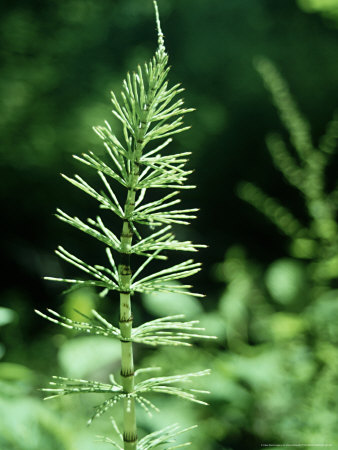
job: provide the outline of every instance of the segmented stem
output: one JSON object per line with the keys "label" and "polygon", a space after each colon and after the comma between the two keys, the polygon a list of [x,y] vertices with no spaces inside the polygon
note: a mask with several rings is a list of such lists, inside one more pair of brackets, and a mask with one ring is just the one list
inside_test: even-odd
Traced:
{"label": "segmented stem", "polygon": [[[130,292],[132,272],[130,264],[130,255],[133,236],[133,230],[129,220],[135,208],[136,188],[138,182],[140,170],[140,163],[146,130],[149,107],[153,99],[153,94],[151,90],[148,95],[148,102],[145,104],[143,114],[141,114],[138,130],[134,138],[134,158],[131,162],[130,180],[127,197],[124,209],[124,221],[121,236],[121,258],[119,266],[119,271],[120,285],[122,288],[120,295],[120,322],[119,322],[121,334],[121,368],[122,384],[124,391],[131,394],[134,390],[134,369],[133,348],[131,340],[133,318],[131,307],[131,296]],[[137,450],[137,430],[135,410],[135,398],[131,396],[124,399],[124,428],[123,437],[125,450]]]}
{"label": "segmented stem", "polygon": [[[121,369],[122,385],[125,392],[132,393],[134,389],[134,364],[132,343],[129,339],[131,338],[133,318],[131,308],[131,296],[129,291],[131,275],[130,260],[130,255],[127,251],[131,244],[132,238],[132,231],[129,222],[124,221],[121,237],[121,243],[127,252],[121,254],[121,262],[119,266],[119,273],[123,286],[126,291],[120,293],[120,320],[119,324],[121,333]],[[123,434],[124,448],[130,450],[135,450],[137,447],[137,431],[135,409],[135,402],[134,398],[124,398],[124,430]],[[125,209],[130,208],[132,203],[131,200],[133,191],[128,191],[128,195],[126,203]]]}
{"label": "segmented stem", "polygon": [[[125,392],[132,393],[134,389],[134,364],[132,343],[130,340],[132,332],[132,326],[133,320],[131,306],[131,298],[130,289],[132,272],[130,265],[130,252],[133,235],[133,231],[128,219],[124,219],[121,236],[121,260],[119,266],[119,274],[121,285],[123,292],[120,293],[120,320],[119,324],[121,333],[121,369],[122,385]],[[123,434],[124,446],[125,450],[135,450],[137,447],[137,431],[135,409],[135,401],[133,397],[128,397],[124,399],[124,430]],[[135,191],[134,187],[137,182],[139,174],[138,163],[133,165],[131,179],[131,185],[128,189],[127,199],[125,205],[125,216],[127,217],[133,212],[135,205]]]}

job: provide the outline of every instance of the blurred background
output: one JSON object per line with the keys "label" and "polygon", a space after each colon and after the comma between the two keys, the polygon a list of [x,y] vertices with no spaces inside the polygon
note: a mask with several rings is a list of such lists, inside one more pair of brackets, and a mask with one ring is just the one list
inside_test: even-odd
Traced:
{"label": "blurred background", "polygon": [[[337,131],[333,123],[322,154],[326,164],[310,159],[324,181],[323,190],[306,195],[286,180],[266,144],[266,136],[275,131],[282,136],[291,156],[298,157],[271,97],[253,63],[260,55],[270,60],[285,79],[299,108],[309,121],[314,147],[319,147],[338,102],[338,0],[158,0],[171,66],[170,83],[183,82],[186,105],[198,108],[185,119],[193,128],[175,139],[175,150],[191,151],[192,182],[199,187],[184,194],[185,204],[201,208],[198,219],[187,229],[177,229],[178,236],[209,245],[198,255],[205,268],[193,281],[196,290],[207,295],[202,301],[183,296],[135,298],[134,309],[136,323],[167,314],[185,313],[188,319],[199,319],[209,334],[218,336],[217,342],[199,344],[190,349],[136,347],[136,365],[163,366],[163,374],[182,373],[211,367],[213,375],[200,381],[201,389],[211,389],[210,407],[197,406],[166,398],[154,399],[162,411],[150,420],[139,412],[139,424],[144,434],[178,421],[186,427],[198,422],[198,430],[187,434],[194,450],[220,450],[260,449],[262,444],[303,443],[305,447],[316,444],[338,445],[337,411],[338,387],[338,268],[335,214],[338,159],[332,150]],[[71,397],[44,402],[39,387],[46,386],[52,374],[107,381],[108,374],[119,370],[119,345],[99,337],[77,336],[41,319],[32,311],[49,307],[76,319],[74,308],[88,314],[93,307],[116,321],[118,305],[117,298],[99,299],[95,290],[80,290],[62,297],[62,285],[42,280],[43,275],[59,276],[76,274],[72,267],[60,262],[52,251],[60,244],[87,261],[104,263],[104,248],[54,218],[56,206],[83,219],[96,214],[96,204],[63,180],[58,173],[77,173],[94,182],[95,175],[78,164],[71,156],[91,149],[101,151],[101,144],[91,127],[107,121],[118,127],[111,113],[110,90],[119,91],[125,73],[150,58],[156,47],[156,33],[151,0],[16,0],[2,0],[0,7],[1,70],[0,77],[1,181],[0,185],[2,253],[0,327],[0,448],[6,450],[100,450],[110,446],[94,440],[96,435],[114,435],[109,416],[119,417],[117,407],[87,429],[86,422],[100,398]],[[318,179],[307,172],[301,174],[310,185],[317,187]],[[280,167],[288,159],[285,155],[280,157]],[[293,106],[284,102],[291,115]],[[319,154],[311,150],[309,158]]]}

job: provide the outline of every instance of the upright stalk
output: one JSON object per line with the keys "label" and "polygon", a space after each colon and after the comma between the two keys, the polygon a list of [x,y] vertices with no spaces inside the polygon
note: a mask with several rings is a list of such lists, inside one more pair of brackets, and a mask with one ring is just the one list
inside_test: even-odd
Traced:
{"label": "upright stalk", "polygon": [[[120,263],[118,269],[122,290],[120,293],[120,312],[119,325],[121,333],[121,369],[122,385],[124,390],[128,395],[134,392],[134,368],[133,347],[131,339],[133,319],[131,305],[131,295],[130,293],[132,272],[130,262],[130,257],[133,233],[129,220],[133,213],[135,208],[136,190],[139,174],[140,158],[142,154],[142,148],[147,120],[148,104],[146,104],[144,113],[142,115],[137,133],[134,139],[134,152],[135,158],[131,163],[130,184],[128,188],[127,198],[124,207],[124,220],[120,240],[121,244],[120,259]],[[125,450],[136,450],[137,446],[137,430],[135,410],[135,399],[127,396],[124,400],[124,417],[123,438]]]}
{"label": "upright stalk", "polygon": [[[133,320],[131,308],[131,297],[129,292],[131,275],[130,261],[130,257],[128,253],[123,253],[121,256],[121,263],[119,266],[119,273],[126,291],[120,293],[120,312],[119,325],[121,333],[121,373],[123,390],[130,395],[134,389],[134,366],[132,341],[130,341],[132,329],[132,324]],[[124,427],[123,432],[124,448],[130,450],[136,449],[137,441],[137,431],[135,411],[135,402],[134,398],[126,397],[124,400]],[[132,235],[128,222],[124,222],[121,237],[121,243],[126,248],[131,245]],[[125,207],[128,208],[128,199]]]}
{"label": "upright stalk", "polygon": [[[134,368],[133,349],[131,339],[132,326],[133,320],[131,307],[130,283],[132,274],[130,264],[130,250],[133,234],[129,221],[124,220],[121,236],[121,261],[119,267],[119,275],[124,292],[120,292],[120,312],[119,325],[121,333],[121,373],[123,390],[130,395],[134,389]],[[123,433],[124,449],[129,450],[133,450],[137,448],[137,431],[135,409],[135,399],[127,396],[124,400],[124,424]],[[124,210],[127,215],[133,211],[135,200],[135,191],[129,189]]]}

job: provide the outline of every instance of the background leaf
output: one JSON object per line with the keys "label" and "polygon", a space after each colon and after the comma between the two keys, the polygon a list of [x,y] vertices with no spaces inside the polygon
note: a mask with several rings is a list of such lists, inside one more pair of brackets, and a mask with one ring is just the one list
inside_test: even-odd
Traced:
{"label": "background leaf", "polygon": [[102,368],[109,367],[109,370],[113,371],[120,359],[120,341],[100,336],[91,336],[89,337],[79,337],[66,341],[59,350],[58,357],[61,366],[64,372],[67,376],[76,378],[87,377],[89,375],[101,370]]}

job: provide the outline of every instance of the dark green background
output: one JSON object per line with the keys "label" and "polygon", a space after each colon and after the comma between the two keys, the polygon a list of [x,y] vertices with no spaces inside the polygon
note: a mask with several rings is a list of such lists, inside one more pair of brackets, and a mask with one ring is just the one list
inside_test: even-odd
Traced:
{"label": "dark green background", "polygon": [[[151,57],[157,44],[151,0],[101,0],[3,1],[0,5],[1,68],[0,83],[1,257],[1,305],[17,311],[16,319],[2,329],[5,352],[2,361],[28,367],[35,375],[33,387],[46,383],[42,374],[54,373],[55,354],[60,344],[55,337],[56,328],[34,316],[32,309],[50,307],[59,310],[63,300],[60,296],[61,286],[41,280],[44,275],[72,274],[72,269],[59,262],[52,251],[60,243],[85,259],[102,260],[102,250],[87,238],[57,221],[53,214],[57,207],[84,218],[96,213],[95,204],[63,180],[58,173],[87,173],[71,156],[102,145],[90,128],[107,120],[114,126],[119,126],[111,114],[109,90],[119,91],[125,73]],[[176,149],[193,151],[190,166],[195,170],[191,178],[198,189],[184,193],[185,204],[200,207],[199,219],[190,226],[190,239],[209,245],[199,256],[204,264],[204,271],[194,282],[196,289],[206,293],[205,310],[215,311],[226,284],[216,274],[215,266],[223,261],[225,252],[236,243],[245,248],[251,260],[263,268],[287,254],[287,239],[252,208],[237,197],[236,187],[241,180],[253,181],[292,210],[302,219],[307,216],[302,201],[274,167],[265,145],[265,135],[272,130],[284,131],[270,98],[253,66],[253,58],[258,55],[267,56],[274,62],[288,82],[298,104],[311,123],[314,141],[318,140],[338,103],[338,33],[335,13],[338,3],[333,1],[331,9],[310,13],[292,0],[159,0],[162,24],[172,67],[170,78],[172,83],[183,82],[186,105],[198,108],[185,121],[193,126],[190,131],[176,137]],[[210,435],[208,449],[233,448],[258,448],[263,435],[243,419],[237,421],[227,434],[220,432],[214,444]],[[337,159],[333,159],[327,175],[328,185],[336,184]],[[222,340],[209,352],[228,352],[227,344]],[[219,401],[216,407],[226,415],[226,402]],[[180,236],[189,236],[189,230],[180,230]],[[27,388],[30,396],[40,396]],[[139,304],[136,311],[143,318]],[[214,409],[203,414],[213,414]]]}

